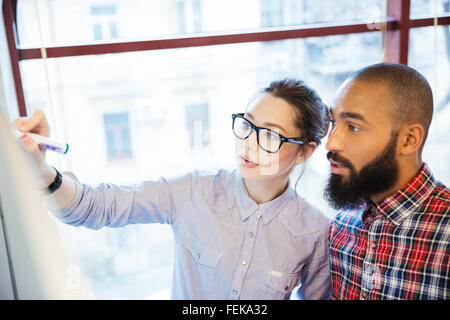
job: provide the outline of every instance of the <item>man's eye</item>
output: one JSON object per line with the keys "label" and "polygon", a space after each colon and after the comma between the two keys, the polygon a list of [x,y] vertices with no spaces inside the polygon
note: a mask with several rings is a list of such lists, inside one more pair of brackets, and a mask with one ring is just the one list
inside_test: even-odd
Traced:
{"label": "man's eye", "polygon": [[336,125],[336,121],[332,119],[329,119],[329,122],[331,126],[335,126]]}
{"label": "man's eye", "polygon": [[360,128],[358,128],[352,125],[349,125],[349,129],[353,132],[357,132],[360,131]]}

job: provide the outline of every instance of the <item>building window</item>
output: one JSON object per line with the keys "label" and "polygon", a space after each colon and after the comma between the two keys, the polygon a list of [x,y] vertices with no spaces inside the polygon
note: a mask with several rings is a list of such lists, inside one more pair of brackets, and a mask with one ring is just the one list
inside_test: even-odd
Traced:
{"label": "building window", "polygon": [[192,149],[205,147],[209,144],[209,140],[207,135],[209,127],[208,104],[201,104],[197,105],[191,105],[185,106],[186,126],[189,132],[190,140],[190,146]]}
{"label": "building window", "polygon": [[118,32],[116,11],[116,7],[113,5],[106,5],[102,6],[92,6],[90,11],[91,15],[94,40],[101,40],[114,39],[118,38]]}
{"label": "building window", "polygon": [[261,10],[261,27],[266,27],[283,26],[283,20],[284,12],[283,8],[284,0],[260,0]]}
{"label": "building window", "polygon": [[130,130],[128,112],[124,113],[106,114],[103,116],[104,120],[106,142],[108,157],[109,160],[115,160],[127,158],[131,158],[132,156]]}
{"label": "building window", "polygon": [[201,0],[177,0],[176,5],[177,17],[178,29],[178,33],[198,33],[202,31],[202,9]]}
{"label": "building window", "polygon": [[194,0],[192,1],[193,15],[192,13],[193,21],[193,32],[196,33],[200,32],[202,31],[202,27],[201,12],[202,12],[201,7],[201,0]]}

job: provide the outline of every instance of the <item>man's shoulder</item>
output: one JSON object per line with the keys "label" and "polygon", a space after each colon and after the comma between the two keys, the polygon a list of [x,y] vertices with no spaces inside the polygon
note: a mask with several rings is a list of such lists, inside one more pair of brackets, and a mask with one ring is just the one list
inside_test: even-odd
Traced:
{"label": "man's shoulder", "polygon": [[431,195],[438,201],[442,202],[448,205],[450,205],[450,189],[440,182],[437,182],[435,187]]}
{"label": "man's shoulder", "polygon": [[347,206],[342,208],[337,211],[337,213],[332,221],[336,220],[343,221],[343,220],[356,219],[361,218],[363,213],[366,209],[367,208],[367,204],[362,202],[360,204],[351,206]]}
{"label": "man's shoulder", "polygon": [[438,181],[430,194],[426,200],[423,205],[433,212],[450,214],[450,189],[445,186],[445,185]]}
{"label": "man's shoulder", "polygon": [[[430,212],[442,213],[443,212],[450,213],[450,189],[445,186],[440,180],[435,177],[431,170],[425,162],[420,174],[422,183],[417,193],[421,199],[419,200],[422,202],[421,209]],[[425,192],[430,188],[431,186],[431,192]],[[426,195],[425,199],[421,198]]]}
{"label": "man's shoulder", "polygon": [[332,221],[332,226],[334,230],[352,230],[354,231],[359,229],[363,224],[362,220],[362,216],[367,206],[364,202],[359,205],[355,206],[351,206],[345,207],[339,210],[335,216]]}

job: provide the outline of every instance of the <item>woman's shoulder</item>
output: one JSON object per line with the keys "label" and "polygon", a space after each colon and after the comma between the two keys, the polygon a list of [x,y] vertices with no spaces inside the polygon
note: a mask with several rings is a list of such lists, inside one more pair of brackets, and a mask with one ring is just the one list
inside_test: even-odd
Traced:
{"label": "woman's shoulder", "polygon": [[233,179],[234,172],[226,169],[204,170],[206,169],[196,169],[189,171],[182,174],[174,175],[167,178],[166,180],[171,181],[188,181],[195,186],[206,184],[208,185],[215,184],[225,184]]}
{"label": "woman's shoulder", "polygon": [[235,200],[235,186],[236,170],[220,169],[215,170],[196,170],[192,172],[193,188],[197,191],[196,194],[201,197],[205,198],[215,212],[223,212],[234,206]]}
{"label": "woman's shoulder", "polygon": [[293,234],[298,235],[313,233],[327,233],[331,222],[331,220],[323,211],[297,194],[288,208],[282,218],[285,222],[285,224]]}
{"label": "woman's shoulder", "polygon": [[220,168],[222,169],[206,170],[193,170],[191,173],[192,178],[195,183],[210,185],[221,186],[226,185],[234,181],[235,174],[236,174],[235,170],[231,170]]}
{"label": "woman's shoulder", "polygon": [[317,220],[317,223],[325,224],[329,224],[330,222],[330,218],[320,209],[319,208],[302,197],[301,196],[297,196],[299,205],[299,211],[304,215],[313,220]]}

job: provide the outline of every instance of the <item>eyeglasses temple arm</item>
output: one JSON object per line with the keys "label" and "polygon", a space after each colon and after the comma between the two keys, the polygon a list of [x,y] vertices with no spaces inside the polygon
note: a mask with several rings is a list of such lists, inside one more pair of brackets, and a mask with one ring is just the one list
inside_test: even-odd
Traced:
{"label": "eyeglasses temple arm", "polygon": [[[309,142],[303,138],[285,138],[285,141],[288,142],[299,144],[306,144]],[[300,140],[301,139],[303,140]]]}

